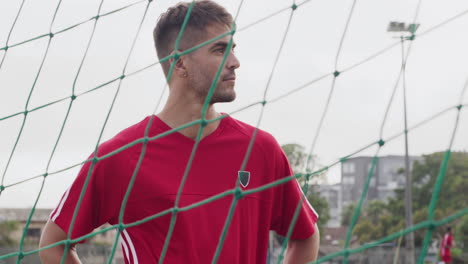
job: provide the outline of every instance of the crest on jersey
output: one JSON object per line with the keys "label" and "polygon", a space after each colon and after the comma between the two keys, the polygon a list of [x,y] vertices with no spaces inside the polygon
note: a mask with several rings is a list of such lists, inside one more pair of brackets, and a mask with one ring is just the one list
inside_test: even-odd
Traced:
{"label": "crest on jersey", "polygon": [[238,171],[238,173],[239,181],[243,188],[246,188],[248,185],[250,181],[250,172],[246,171]]}

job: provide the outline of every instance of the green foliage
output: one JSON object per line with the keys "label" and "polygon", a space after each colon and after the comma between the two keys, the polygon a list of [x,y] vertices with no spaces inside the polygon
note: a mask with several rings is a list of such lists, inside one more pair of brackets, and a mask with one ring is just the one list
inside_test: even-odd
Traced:
{"label": "green foliage", "polygon": [[342,210],[341,219],[341,225],[344,226],[348,226],[351,224],[351,220],[355,210],[357,204],[351,203]]}
{"label": "green foliage", "polygon": [[14,246],[18,243],[11,237],[12,232],[16,231],[19,227],[19,223],[16,221],[3,221],[5,222],[0,222],[0,246]]}
{"label": "green foliage", "polygon": [[324,235],[323,229],[326,224],[330,219],[330,211],[328,203],[325,198],[322,197],[318,194],[314,192],[310,192],[307,196],[307,198],[310,203],[314,208],[319,216],[319,218],[317,224],[319,228],[320,233]]}
{"label": "green foliage", "polygon": [[[442,208],[445,214],[451,214],[462,208],[466,208],[468,205],[468,196],[466,190],[468,190],[468,152],[452,152],[450,158],[445,177],[437,204],[437,208]],[[412,173],[413,179],[413,208],[421,208],[427,206],[430,202],[436,179],[439,173],[440,166],[443,160],[444,152],[439,152],[423,156],[424,160],[423,162],[415,162]]]}
{"label": "green foliage", "polygon": [[[386,203],[370,201],[368,205],[364,207],[360,215],[360,219],[355,228],[353,234],[357,236],[359,242],[368,242],[391,234],[397,231],[405,228],[405,210],[404,198],[405,194],[403,189],[399,189],[395,191],[395,198],[390,198]],[[439,220],[460,210],[468,207],[468,197],[467,193],[468,187],[468,152],[452,152],[448,165],[447,170],[434,214],[434,219]],[[443,158],[446,153],[438,152],[424,156],[421,162],[416,161],[413,167],[412,176],[413,180],[412,184],[413,200],[413,223],[418,223],[427,220],[428,216],[428,208]],[[468,215],[460,219],[455,222],[455,238],[458,244],[468,245]],[[344,209],[342,216],[342,225],[349,225],[354,209],[355,205],[350,205]],[[415,244],[418,248],[422,244],[426,230],[420,230],[415,232]],[[434,231],[434,238],[441,238],[445,232],[447,226],[443,226]]]}
{"label": "green foliage", "polygon": [[374,225],[370,220],[364,219],[361,221],[356,225],[353,233],[357,235],[359,243],[363,244],[367,242],[372,241],[379,237],[379,233],[378,226]]}
{"label": "green foliage", "polygon": [[391,217],[391,213],[386,206],[385,202],[379,201],[370,201],[363,209],[360,214],[360,219],[356,225],[353,233],[357,236],[359,242],[364,243],[375,240],[382,237],[386,231],[394,227]]}
{"label": "green foliage", "polygon": [[[417,209],[413,208],[414,213],[413,214],[413,222],[416,223],[422,222],[426,220],[427,220],[428,214],[428,208],[429,207],[425,206],[422,208]],[[419,230],[414,233],[415,245],[417,246],[422,245],[424,238],[425,234],[425,230]],[[442,238],[445,232],[446,227],[442,227],[435,230],[434,231],[433,236],[437,238]],[[440,208],[436,208],[434,212],[434,218],[439,219],[443,217],[443,212]],[[404,225],[401,227],[403,228],[406,226]],[[403,223],[404,221],[404,215],[403,217]]]}
{"label": "green foliage", "polygon": [[[304,173],[305,165],[308,160],[307,157],[309,156],[303,151],[305,151],[304,147],[298,144],[287,144],[282,146],[282,148],[288,158],[288,160],[295,174],[296,173]],[[330,218],[329,205],[325,198],[321,197],[318,193],[312,190],[307,192],[306,191],[308,201],[309,201],[319,215],[318,223],[317,224],[321,233],[323,234],[322,230]],[[301,185],[307,188],[306,184],[305,179],[301,178],[299,181]]]}
{"label": "green foliage", "polygon": [[464,253],[463,252],[461,248],[453,248],[452,247],[451,252],[453,258],[457,258],[462,257],[460,256]]}
{"label": "green foliage", "polygon": [[462,217],[455,229],[456,231],[454,235],[455,235],[455,239],[458,243],[458,246],[461,247],[468,247],[468,215],[464,215],[466,216]]}
{"label": "green foliage", "polygon": [[288,160],[295,174],[296,173],[300,173],[304,168],[305,163],[307,158],[307,154],[303,151],[305,151],[304,147],[298,144],[286,144],[281,146],[283,150],[288,158]]}

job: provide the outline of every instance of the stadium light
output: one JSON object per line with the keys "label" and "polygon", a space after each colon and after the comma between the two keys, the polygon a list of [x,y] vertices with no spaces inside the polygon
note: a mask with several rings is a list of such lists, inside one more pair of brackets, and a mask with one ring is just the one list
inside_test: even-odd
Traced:
{"label": "stadium light", "polygon": [[408,32],[412,34],[414,34],[419,27],[421,25],[418,23],[414,23],[408,24],[403,22],[391,21],[388,26],[387,28],[387,32]]}
{"label": "stadium light", "polygon": [[[407,229],[413,226],[412,205],[412,176],[410,172],[410,166],[408,146],[408,136],[405,132],[405,170],[404,168],[405,176],[405,225]],[[400,33],[401,43],[403,49],[404,47],[404,40],[413,40],[416,32],[420,25],[415,23],[409,24],[401,22],[391,21],[387,28],[387,32],[393,32]],[[405,263],[413,264],[415,263],[414,254],[414,233],[412,232],[406,235],[406,246]],[[407,131],[406,100],[404,98],[404,114],[405,112],[404,121],[405,131]],[[405,37],[403,34],[406,32],[412,35],[409,37]],[[404,85],[404,93],[406,93],[406,89]],[[403,60],[404,65],[407,62]]]}

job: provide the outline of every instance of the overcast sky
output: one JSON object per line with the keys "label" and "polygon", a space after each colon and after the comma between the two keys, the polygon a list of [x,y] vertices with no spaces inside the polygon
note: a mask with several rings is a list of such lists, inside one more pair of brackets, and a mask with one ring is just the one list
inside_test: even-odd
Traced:
{"label": "overcast sky", "polygon": [[[378,139],[381,124],[401,67],[401,47],[399,43],[381,55],[337,76],[328,111],[313,152],[319,159],[320,164],[327,165]],[[94,19],[54,37],[39,75],[37,75],[50,38],[43,38],[0,52],[0,59],[5,57],[0,73],[0,119],[24,110],[28,96],[34,86],[27,108],[32,109],[71,95],[74,81],[93,29]],[[416,38],[411,48],[406,69],[408,120],[410,126],[460,102],[460,96],[468,75],[468,34],[468,15],[463,15],[447,24]],[[334,72],[338,49],[353,2],[349,0],[312,0],[300,5],[294,13],[285,43],[268,89],[266,100],[272,100],[322,76]],[[267,1],[248,0],[242,1],[220,1],[237,17],[238,31],[235,35],[237,55],[241,63],[236,86],[238,96],[236,102],[216,106],[219,111],[230,113],[250,104],[261,101],[292,11],[286,10],[249,28],[245,27],[267,16],[292,5],[292,1],[271,0]],[[24,115],[20,115],[0,121],[0,176],[6,186],[44,173],[69,105],[68,99],[29,114],[12,159],[5,174],[6,165],[19,134]],[[80,94],[116,78],[121,75],[148,2],[142,2],[124,10],[100,18],[86,58],[75,85],[75,93]],[[398,41],[398,35],[386,32],[389,21],[414,22],[418,1],[396,0],[376,1],[356,1],[347,33],[337,60],[337,71],[346,69]],[[281,144],[298,143],[310,151],[332,85],[333,75],[328,76],[284,98],[267,104],[259,127],[274,135]],[[48,172],[54,172],[81,162],[93,151],[119,83],[116,81],[95,91],[79,96],[74,103]],[[51,22],[59,1],[26,1],[8,41],[8,46],[51,32],[57,32],[97,15],[100,0],[63,0],[52,26]],[[152,114],[163,92],[164,80],[159,64],[124,79],[109,120],[105,127],[102,141],[109,139],[121,130]],[[453,110],[409,133],[411,155],[420,155],[444,150],[448,147],[457,112]],[[129,74],[157,62],[153,45],[152,30],[160,13],[176,1],[160,1],[151,2],[125,72]],[[468,1],[461,0],[439,1],[422,1],[416,20],[421,25],[416,33],[421,33],[448,19],[468,10]],[[41,178],[7,188],[0,196],[0,207],[31,207],[39,191]],[[74,179],[79,167],[49,176],[38,207],[54,207],[62,194]],[[384,139],[403,130],[403,96],[400,82],[383,131]],[[22,0],[3,2],[0,11],[0,47],[4,47]],[[464,107],[453,149],[468,150],[468,113]],[[262,106],[258,104],[232,116],[256,126]],[[384,145],[379,155],[404,155],[404,141],[401,137]],[[101,15],[135,2],[128,0],[108,0],[103,3]],[[339,182],[340,166],[336,166],[328,172],[328,183]],[[376,148],[371,148],[358,155],[374,155]],[[468,104],[468,93],[461,101]]]}

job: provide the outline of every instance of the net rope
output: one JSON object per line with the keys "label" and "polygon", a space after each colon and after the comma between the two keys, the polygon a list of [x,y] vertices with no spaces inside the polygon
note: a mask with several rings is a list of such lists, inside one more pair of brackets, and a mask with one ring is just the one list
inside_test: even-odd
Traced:
{"label": "net rope", "polygon": [[[190,210],[229,196],[233,198],[217,248],[213,255],[212,263],[217,263],[237,202],[244,197],[254,193],[260,192],[296,179],[305,178],[303,189],[307,192],[309,179],[339,165],[354,156],[373,147],[377,147],[361,196],[353,214],[343,250],[321,258],[313,263],[321,263],[337,257],[343,257],[343,263],[347,263],[349,256],[377,246],[383,243],[397,239],[417,230],[426,230],[423,246],[417,262],[423,264],[434,229],[468,214],[468,208],[463,208],[451,215],[440,220],[435,220],[434,215],[441,187],[444,181],[454,141],[462,112],[468,104],[462,102],[468,86],[468,78],[463,88],[457,104],[443,110],[388,138],[383,138],[383,130],[397,90],[402,81],[405,90],[405,70],[412,43],[467,14],[467,9],[431,27],[417,35],[413,32],[411,36],[400,40],[348,66],[344,66],[339,72],[339,58],[357,1],[352,3],[335,58],[335,70],[314,79],[267,101],[267,94],[296,10],[311,1],[296,2],[257,20],[239,29],[233,24],[230,31],[182,52],[177,52],[179,44],[194,3],[191,3],[175,45],[174,54],[132,72],[127,72],[127,67],[143,24],[153,1],[141,0],[101,14],[101,10],[104,0],[100,1],[96,16],[52,33],[55,18],[59,11],[62,1],[58,1],[48,32],[10,45],[10,37],[27,0],[23,0],[14,19],[6,40],[5,46],[0,49],[3,53],[0,65],[1,71],[9,50],[27,43],[48,37],[48,41],[33,83],[30,89],[23,111],[0,117],[0,122],[23,114],[21,126],[3,171],[0,186],[0,199],[2,191],[42,177],[41,187],[23,230],[18,251],[0,255],[0,260],[16,257],[18,264],[25,257],[59,245],[65,245],[65,250],[61,263],[64,263],[68,249],[71,244],[93,237],[98,234],[112,230],[118,231],[107,263],[112,263],[118,244],[120,233],[127,228],[142,224],[165,215],[171,215],[170,227],[160,257],[159,263],[163,263],[176,221],[178,213]],[[336,80],[339,76],[375,59],[401,45],[402,51],[402,59],[401,68],[388,102],[377,139],[355,151],[317,170],[307,162],[306,173],[297,173],[257,188],[246,190],[241,189],[238,182],[235,188],[190,205],[179,207],[179,201],[204,129],[208,124],[224,119],[226,115],[210,120],[206,120],[206,112],[222,69],[233,44],[232,36],[238,31],[242,31],[288,11],[290,12],[288,21],[263,93],[263,99],[240,108],[228,114],[233,114],[261,104],[261,110],[255,129],[248,146],[240,169],[243,170],[247,164],[266,105],[275,103],[332,76],[332,84],[307,159],[311,159],[331,102],[333,98]],[[434,187],[429,207],[427,220],[377,240],[355,248],[350,248],[351,235],[359,217],[364,200],[379,157],[379,152],[386,144],[427,124],[439,117],[454,112],[456,115],[451,136]],[[225,36],[230,36],[230,41],[212,84],[204,104],[200,119],[151,137],[147,136],[156,112],[162,100],[161,95],[146,129],[143,137],[105,155],[99,156],[97,150],[123,81],[170,59],[188,54]],[[142,151],[126,192],[119,214],[119,223],[74,239],[68,235],[67,239],[41,248],[25,251],[23,247],[28,228],[47,179],[49,177],[82,165],[87,162],[92,162],[74,213],[68,234],[70,234],[77,216],[78,209],[87,187],[94,166],[100,161],[108,158],[137,144],[142,144]],[[194,125],[201,125],[178,191],[174,207],[134,222],[123,223],[123,213],[144,156],[148,142],[154,141]],[[80,93],[75,92],[76,83],[93,41],[96,28],[100,19],[139,5],[146,5],[138,27],[134,35],[132,44],[120,75],[104,83]],[[49,171],[49,167],[61,138],[74,102],[83,95],[91,93],[116,82],[117,86],[95,147],[93,157],[68,167],[55,171]],[[29,113],[37,111],[67,100],[69,104],[58,136],[48,160],[44,173],[6,185],[4,184],[10,163],[22,134]],[[29,109],[29,102],[47,57],[54,36],[79,27],[88,23],[94,23],[84,53],[74,79],[69,96]],[[291,236],[302,202],[297,207],[282,248],[278,263],[283,260],[287,242]],[[417,20],[421,4],[419,0],[413,20]],[[234,21],[237,19],[244,1],[240,2]],[[175,66],[172,62],[168,77],[171,78]],[[405,42],[409,42],[405,51]]]}

